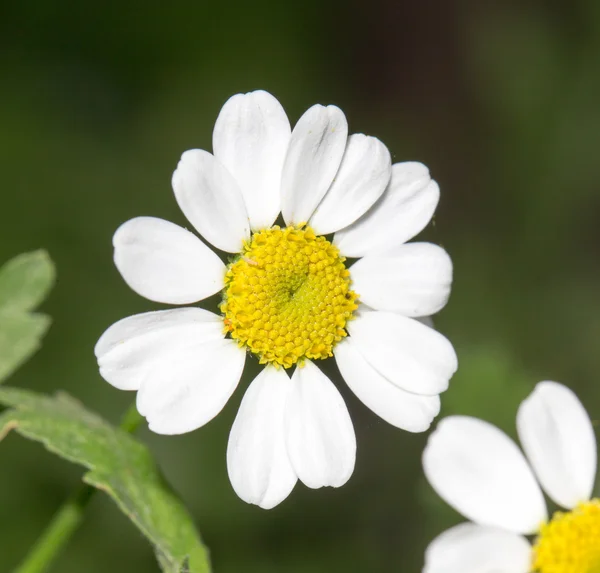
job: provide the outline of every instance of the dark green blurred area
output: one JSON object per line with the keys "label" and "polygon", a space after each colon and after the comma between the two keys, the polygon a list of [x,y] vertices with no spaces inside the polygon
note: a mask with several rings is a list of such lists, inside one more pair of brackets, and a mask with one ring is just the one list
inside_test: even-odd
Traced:
{"label": "dark green blurred area", "polygon": [[[293,123],[312,103],[336,103],[347,113],[351,131],[376,135],[388,145],[395,161],[420,160],[429,166],[443,193],[434,224],[423,236],[448,249],[455,263],[455,291],[435,325],[455,343],[461,367],[443,401],[443,414],[466,413],[489,419],[514,435],[514,418],[519,401],[542,379],[560,380],[578,391],[593,419],[600,420],[600,7],[597,0],[518,2],[418,2],[383,0],[360,3],[174,2],[7,1],[0,16],[0,167],[0,261],[39,247],[47,248],[58,266],[58,282],[44,309],[55,321],[40,353],[8,383],[47,392],[63,388],[115,423],[135,396],[110,387],[98,375],[92,349],[102,331],[119,318],[158,307],[130,292],[112,264],[111,236],[119,224],[136,215],[152,215],[185,224],[170,190],[170,176],[182,151],[194,147],[210,149],[213,123],[224,101],[233,93],[265,88],[281,100]],[[224,466],[228,433],[249,375],[221,415],[207,426],[187,436],[167,437],[142,432],[167,476],[188,505],[209,548],[217,573],[306,573],[419,571],[427,541],[460,518],[436,499],[422,478],[420,456],[426,437],[396,430],[368,411],[339,381],[358,434],[356,473],[343,489],[310,491],[300,484],[285,503],[269,512],[244,504],[232,491]],[[82,470],[50,455],[40,446],[12,436],[0,445],[0,572],[12,570],[80,477]],[[151,551],[141,536],[104,495],[94,498],[87,520],[52,570],[63,573],[158,571]]]}

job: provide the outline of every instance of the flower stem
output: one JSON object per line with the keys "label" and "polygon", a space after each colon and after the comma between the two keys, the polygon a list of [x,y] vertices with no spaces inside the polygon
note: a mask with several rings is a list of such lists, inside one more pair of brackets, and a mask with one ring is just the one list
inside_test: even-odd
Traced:
{"label": "flower stem", "polygon": [[[82,483],[69,497],[55,514],[43,533],[34,545],[22,563],[12,573],[41,573],[47,570],[82,522],[87,505],[97,490],[93,487]],[[128,433],[133,433],[139,426],[143,419],[136,410],[134,402],[125,413],[120,424],[119,428]]]}
{"label": "flower stem", "polygon": [[87,484],[83,484],[68,498],[55,514],[43,533],[20,566],[13,573],[41,573],[47,569],[82,521],[85,508],[96,490]]}

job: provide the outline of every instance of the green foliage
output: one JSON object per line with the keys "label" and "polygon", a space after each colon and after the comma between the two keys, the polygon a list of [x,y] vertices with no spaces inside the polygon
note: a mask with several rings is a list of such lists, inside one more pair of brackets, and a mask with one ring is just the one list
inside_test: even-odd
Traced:
{"label": "green foliage", "polygon": [[46,252],[40,250],[29,253],[22,254],[10,260],[0,268],[0,381],[5,379],[39,348],[40,340],[50,325],[50,318],[46,315],[30,312],[44,300],[54,281],[55,275],[54,265]]}
{"label": "green foliage", "polygon": [[55,279],[55,272],[53,263],[47,253],[43,249],[33,252],[21,254],[4,264],[0,269],[0,311],[31,311],[45,299]]}
{"label": "green foliage", "polygon": [[206,573],[210,571],[207,553],[184,506],[165,481],[147,448],[132,436],[112,426],[64,393],[51,397],[15,388],[1,388],[0,402],[11,408],[0,415],[0,439],[13,429],[25,437],[42,443],[52,452],[70,461],[83,465],[90,470],[83,476],[85,482],[107,493],[150,541],[153,546],[164,573]]}

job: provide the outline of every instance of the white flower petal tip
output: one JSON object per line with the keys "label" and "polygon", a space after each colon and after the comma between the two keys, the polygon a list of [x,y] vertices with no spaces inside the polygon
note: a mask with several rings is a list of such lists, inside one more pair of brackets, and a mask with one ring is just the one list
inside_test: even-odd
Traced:
{"label": "white flower petal tip", "polygon": [[430,221],[439,201],[440,193],[437,183],[431,179],[428,169],[418,161],[393,164],[390,183],[381,197],[370,210],[353,224],[337,233],[334,238],[334,242],[345,256],[360,257],[371,253],[388,250],[406,242],[418,234]]}
{"label": "white flower petal tip", "polygon": [[225,267],[221,260],[193,234],[177,225],[161,219],[150,217],[138,217],[123,223],[116,231],[113,238],[115,265],[130,288],[142,296],[153,301],[172,304],[187,304],[199,301],[221,290],[224,285]]}
{"label": "white flower petal tip", "polygon": [[290,123],[283,108],[276,98],[264,91],[260,90],[244,94],[238,94],[231,97],[222,108],[215,125],[213,133],[213,148],[215,157],[224,165],[237,181],[243,195],[252,229],[256,230],[269,227],[273,224],[280,210],[280,188],[283,165],[291,134]]}
{"label": "white flower petal tip", "polygon": [[157,363],[164,361],[168,362],[172,354],[180,347],[185,347],[217,341],[223,338],[222,330],[223,326],[222,318],[208,311],[198,308],[182,308],[144,313],[125,318],[110,326],[99,339],[94,349],[98,362],[101,376],[114,387],[124,390],[139,390],[142,384],[153,372]]}
{"label": "white flower petal tip", "polygon": [[286,408],[286,440],[288,453],[296,474],[305,485],[314,489],[326,486],[339,487],[347,482],[354,470],[356,455],[356,439],[352,423],[346,406],[340,393],[329,379],[317,366],[307,360],[303,368],[297,368],[292,377],[292,388]]}
{"label": "white flower petal tip", "polygon": [[444,307],[449,297],[452,281],[452,262],[445,250],[438,246],[428,243],[411,243],[400,246],[392,251],[366,256],[355,263],[350,269],[354,290],[359,293],[361,301],[373,309],[396,312],[408,317],[420,317],[435,314]]}
{"label": "white flower petal tip", "polygon": [[250,237],[250,229],[247,211],[242,194],[237,182],[225,167],[211,154],[203,150],[195,149],[184,152],[173,175],[172,184],[176,199],[182,211],[189,221],[204,238],[216,247],[227,252],[240,252],[244,241]]}
{"label": "white flower petal tip", "polygon": [[426,477],[438,495],[463,515],[478,524],[502,528],[516,533],[527,534],[535,533],[547,516],[544,498],[532,472],[523,455],[514,442],[496,427],[479,419],[460,416],[451,416],[442,420],[430,437],[423,454],[423,466]]}
{"label": "white flower petal tip", "polygon": [[338,367],[346,383],[359,399],[378,416],[395,427],[414,433],[426,431],[440,411],[440,396],[420,396],[403,390],[390,382],[375,370],[360,353],[353,341],[352,337],[348,337],[337,345],[334,352]]}
{"label": "white flower petal tip", "polygon": [[471,523],[463,523],[445,531],[430,543],[425,554],[425,565],[421,573],[526,573],[530,571],[532,550],[527,540],[523,537],[502,529],[481,526]]}
{"label": "white flower petal tip", "polygon": [[360,134],[353,134],[348,139],[345,152],[340,167],[330,188],[312,216],[309,223],[318,234],[325,235],[339,230],[354,222],[365,213],[381,196],[389,182],[391,175],[391,156],[386,146],[376,138]]}
{"label": "white flower petal tip", "polygon": [[283,169],[281,187],[282,215],[287,225],[303,223],[308,221],[329,188],[335,177],[343,157],[347,141],[348,127],[346,119],[342,111],[335,106],[314,105],[306,111],[293,129]]}
{"label": "white flower petal tip", "polygon": [[544,490],[559,505],[566,508],[573,508],[579,503],[590,499],[594,485],[597,462],[596,441],[592,424],[584,407],[573,391],[561,384],[549,381],[538,383],[528,398],[522,402],[517,415],[517,428],[523,448]]}
{"label": "white flower petal tip", "polygon": [[243,369],[246,353],[231,340],[221,340],[199,345],[191,344],[176,347],[167,355],[156,361],[154,367],[142,384],[137,394],[136,405],[139,413],[147,419],[150,430],[158,434],[173,435],[192,431],[206,424],[220,412],[238,385]]}
{"label": "white flower petal tip", "polygon": [[438,332],[413,319],[389,312],[371,311],[358,314],[355,319],[348,323],[348,330],[355,346],[370,365],[385,378],[400,388],[416,394],[431,396],[437,395],[447,390],[450,379],[458,368],[458,361],[453,347],[449,341]]}
{"label": "white flower petal tip", "polygon": [[264,509],[271,509],[283,501],[292,491],[297,481],[297,477],[293,469],[287,453],[285,442],[284,419],[286,404],[291,388],[291,381],[285,372],[271,367],[266,367],[253,381],[246,392],[231,430],[227,451],[227,470],[234,490],[241,499]]}

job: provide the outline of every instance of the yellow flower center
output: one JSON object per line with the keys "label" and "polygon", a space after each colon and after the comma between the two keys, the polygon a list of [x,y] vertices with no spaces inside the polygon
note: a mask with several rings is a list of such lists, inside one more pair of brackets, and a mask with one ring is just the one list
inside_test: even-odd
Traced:
{"label": "yellow flower center", "polygon": [[556,512],[549,523],[543,525],[533,548],[533,562],[532,571],[543,573],[600,573],[600,499],[593,499],[592,501],[581,504],[568,513]]}
{"label": "yellow flower center", "polygon": [[317,236],[311,228],[302,226],[282,228],[275,226],[254,234],[249,242],[245,243],[241,256],[229,265],[226,275],[224,297],[221,307],[226,330],[241,346],[245,346],[260,358],[260,362],[288,368],[297,363],[301,366],[305,359],[323,359],[331,356],[335,344],[348,334],[344,328],[357,306],[357,295],[350,288],[350,275],[337,248],[322,236]]}

